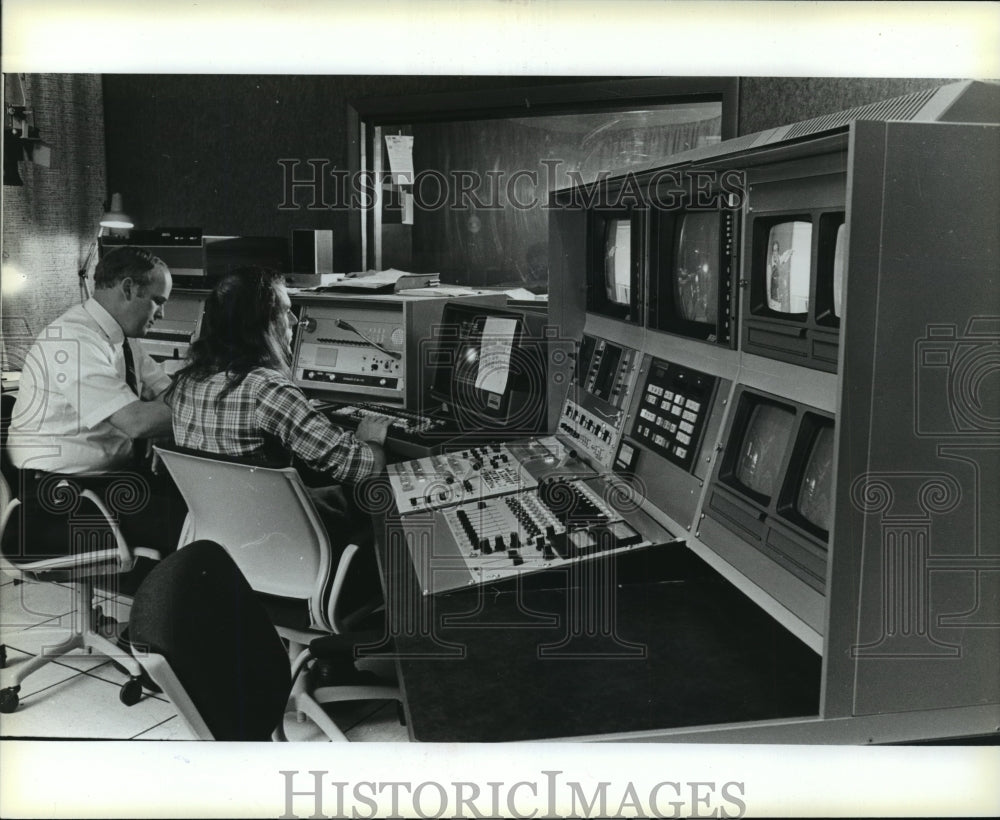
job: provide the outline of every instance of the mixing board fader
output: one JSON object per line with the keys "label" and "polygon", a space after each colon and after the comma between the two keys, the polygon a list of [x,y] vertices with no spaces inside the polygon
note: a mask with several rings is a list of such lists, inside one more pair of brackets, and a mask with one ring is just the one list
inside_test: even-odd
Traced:
{"label": "mixing board fader", "polygon": [[439,524],[432,555],[412,555],[424,595],[432,594],[506,579],[584,560],[602,554],[649,546],[652,542],[625,520],[598,493],[582,480],[557,479],[544,482],[532,490],[463,503],[435,512],[435,524]]}

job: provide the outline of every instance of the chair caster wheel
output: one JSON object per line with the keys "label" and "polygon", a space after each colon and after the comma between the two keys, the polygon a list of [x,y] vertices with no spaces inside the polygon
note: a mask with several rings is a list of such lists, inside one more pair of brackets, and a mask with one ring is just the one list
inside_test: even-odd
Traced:
{"label": "chair caster wheel", "polygon": [[119,695],[121,702],[125,705],[131,707],[138,703],[142,697],[142,686],[139,678],[134,677],[122,685]]}
{"label": "chair caster wheel", "polygon": [[18,692],[20,687],[18,685],[0,690],[0,713],[7,714],[14,712],[17,708],[19,704]]}

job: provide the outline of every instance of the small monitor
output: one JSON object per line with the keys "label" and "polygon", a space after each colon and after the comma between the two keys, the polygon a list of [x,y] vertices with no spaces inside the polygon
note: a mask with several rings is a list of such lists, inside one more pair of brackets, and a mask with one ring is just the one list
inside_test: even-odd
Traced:
{"label": "small monitor", "polygon": [[811,266],[812,225],[809,221],[791,220],[772,225],[768,235],[764,268],[767,306],[771,311],[784,315],[806,314],[809,308],[810,274]]}
{"label": "small monitor", "polygon": [[607,221],[604,242],[604,283],[608,302],[627,307],[631,304],[631,264],[632,230],[631,220],[627,218],[617,218]]}
{"label": "small monitor", "polygon": [[781,481],[781,470],[785,453],[795,421],[795,414],[791,409],[760,400],[753,408],[745,425],[734,467],[733,476],[738,483],[760,498],[770,499],[779,488]]}
{"label": "small monitor", "polygon": [[587,246],[587,286],[586,307],[587,311],[636,324],[640,323],[640,286],[644,261],[644,212],[636,209],[595,210],[588,213]]}
{"label": "small monitor", "polygon": [[837,228],[834,253],[832,277],[833,297],[833,315],[839,320],[842,315],[843,276],[846,263],[845,253],[846,241],[846,225],[842,223]]}
{"label": "small monitor", "polygon": [[825,534],[829,532],[832,507],[832,478],[834,429],[832,425],[824,425],[817,430],[813,438],[794,504],[795,511],[810,525]]}
{"label": "small monitor", "polygon": [[721,214],[717,212],[693,212],[683,216],[676,243],[673,261],[674,271],[673,281],[674,301],[678,318],[691,322],[716,324],[718,320],[719,260]]}

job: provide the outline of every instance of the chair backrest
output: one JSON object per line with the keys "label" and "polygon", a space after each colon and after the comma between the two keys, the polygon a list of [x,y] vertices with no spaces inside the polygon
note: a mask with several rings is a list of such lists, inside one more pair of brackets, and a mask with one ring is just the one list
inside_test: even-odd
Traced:
{"label": "chair backrest", "polygon": [[209,736],[217,740],[268,740],[283,718],[292,682],[289,657],[266,611],[227,551],[212,541],[197,541],[163,559],[144,579],[134,597],[129,624],[130,640],[136,656],[199,737]]}
{"label": "chair backrest", "polygon": [[157,445],[155,450],[172,476],[188,507],[188,519],[181,537],[181,545],[197,540],[211,540],[223,546],[230,554],[254,590],[283,598],[306,601],[314,628],[337,631],[330,621],[328,601],[336,568],[326,531],[296,469],[289,467],[275,468]]}

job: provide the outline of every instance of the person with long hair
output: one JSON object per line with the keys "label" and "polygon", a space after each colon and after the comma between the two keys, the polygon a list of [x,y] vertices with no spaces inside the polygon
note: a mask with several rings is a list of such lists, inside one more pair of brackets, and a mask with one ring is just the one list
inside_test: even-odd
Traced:
{"label": "person with long hair", "polygon": [[354,486],[385,469],[384,443],[388,421],[365,419],[353,433],[338,427],[314,407],[291,379],[291,341],[296,320],[281,273],[266,268],[243,268],[224,277],[208,296],[198,339],[190,347],[187,365],[179,371],[166,399],[171,408],[174,439],[182,447],[220,455],[257,459],[268,464],[291,464],[301,470],[307,487],[335,548],[355,542],[364,547],[355,562],[368,577],[364,585],[378,588],[369,518],[354,505],[341,485]]}

